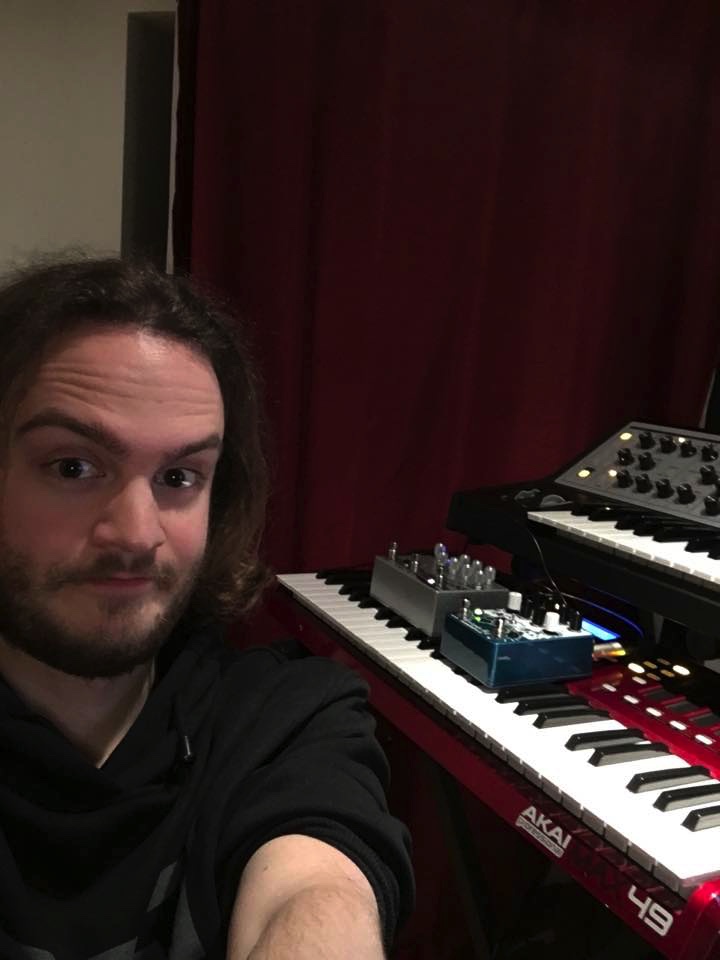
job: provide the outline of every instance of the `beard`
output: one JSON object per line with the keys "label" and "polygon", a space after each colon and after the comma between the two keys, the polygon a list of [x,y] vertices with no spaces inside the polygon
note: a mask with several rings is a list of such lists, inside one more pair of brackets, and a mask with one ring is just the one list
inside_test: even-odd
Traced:
{"label": "beard", "polygon": [[[125,674],[156,657],[187,608],[202,568],[202,557],[183,575],[169,565],[157,565],[152,556],[137,556],[130,567],[117,555],[104,555],[86,570],[59,563],[40,570],[22,553],[0,543],[0,635],[8,644],[52,668],[74,676],[86,678],[109,678]],[[152,593],[136,597],[92,597],[87,615],[82,615],[86,605],[82,602],[73,609],[73,585],[92,579],[103,579],[120,573],[150,578],[153,582]]]}

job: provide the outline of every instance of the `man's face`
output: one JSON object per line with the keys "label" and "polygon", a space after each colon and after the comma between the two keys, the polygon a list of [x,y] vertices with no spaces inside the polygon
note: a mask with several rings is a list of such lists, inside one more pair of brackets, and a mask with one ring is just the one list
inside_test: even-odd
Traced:
{"label": "man's face", "polygon": [[198,576],[207,540],[211,486],[225,424],[220,389],[210,364],[186,346],[130,327],[112,330],[89,326],[66,338],[48,352],[13,416],[7,455],[0,464],[0,636],[37,659],[67,673],[85,677],[119,675],[154,657],[181,614]]}

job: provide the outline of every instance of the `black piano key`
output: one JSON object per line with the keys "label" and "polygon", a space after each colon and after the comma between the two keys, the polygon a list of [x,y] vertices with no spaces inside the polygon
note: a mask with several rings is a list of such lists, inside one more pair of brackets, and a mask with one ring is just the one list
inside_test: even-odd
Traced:
{"label": "black piano key", "polygon": [[616,529],[621,530],[634,530],[641,521],[648,520],[653,520],[657,519],[657,515],[644,513],[628,512],[627,515],[618,519],[615,524]]}
{"label": "black piano key", "polygon": [[691,537],[697,534],[700,528],[696,526],[671,525],[661,527],[653,536],[653,540],[664,543],[679,542],[687,541]]}
{"label": "black piano key", "polygon": [[693,766],[686,768],[672,768],[664,770],[656,770],[640,773],[633,776],[627,785],[627,789],[634,793],[646,792],[699,781],[710,778],[709,770],[701,766]]}
{"label": "black piano key", "polygon": [[685,551],[693,553],[706,553],[715,547],[720,548],[720,535],[717,534],[713,535],[701,535],[690,539],[685,547]]}
{"label": "black piano key", "polygon": [[708,555],[710,559],[720,559],[720,546],[715,547],[708,551]]}
{"label": "black piano key", "polygon": [[601,505],[595,506],[589,509],[586,515],[592,521],[607,521],[614,520],[626,517],[631,514],[637,515],[641,512],[640,508],[634,509],[625,505]]}
{"label": "black piano key", "polygon": [[358,602],[358,607],[363,609],[367,609],[375,607],[379,609],[381,605],[379,602],[370,596]]}
{"label": "black piano key", "polygon": [[664,790],[654,802],[654,807],[664,812],[694,806],[699,802],[720,800],[720,783]]}
{"label": "black piano key", "polygon": [[540,698],[534,698],[524,699],[519,702],[514,711],[515,714],[522,716],[534,714],[556,712],[563,710],[570,710],[582,706],[586,707],[587,703],[584,699],[566,694],[566,695],[548,699]]}
{"label": "black piano key", "polygon": [[387,607],[383,606],[379,606],[374,616],[374,619],[379,620],[387,620],[394,616],[394,611]]}
{"label": "black piano key", "polygon": [[332,569],[316,573],[316,577],[323,580],[329,585],[354,583],[363,582],[370,582],[370,574],[366,571],[356,571],[345,569]]}
{"label": "black piano key", "polygon": [[369,597],[370,595],[365,587],[360,587],[352,590],[348,595],[349,601],[356,603]]}
{"label": "black piano key", "polygon": [[619,763],[641,760],[669,752],[667,744],[656,742],[623,745],[619,744],[596,749],[589,759],[589,763],[595,766],[604,766]]}
{"label": "black piano key", "polygon": [[568,726],[592,722],[607,719],[610,714],[606,711],[578,707],[576,711],[565,713],[540,713],[533,723],[534,726],[540,728],[554,728],[562,726]]}
{"label": "black piano key", "polygon": [[566,748],[573,751],[587,749],[593,749],[618,743],[633,743],[647,738],[640,729],[629,728],[625,730],[609,730],[604,732],[582,733],[572,735],[566,743]]}
{"label": "black piano key", "polygon": [[411,626],[408,630],[407,637],[408,640],[423,642],[429,639],[437,639],[435,638],[429,638],[425,632],[416,627]]}
{"label": "black piano key", "polygon": [[387,619],[386,627],[394,629],[401,628],[408,630],[412,629],[412,625],[401,616],[395,614]]}
{"label": "black piano key", "polygon": [[661,517],[655,516],[640,520],[636,526],[632,527],[633,532],[638,536],[647,536],[651,537],[655,536],[658,532],[682,527],[686,529],[688,526],[687,521],[684,521],[679,518],[673,518],[665,516]]}
{"label": "black piano key", "polygon": [[558,684],[539,684],[532,685],[522,685],[512,688],[504,688],[499,691],[496,698],[498,703],[507,703],[516,702],[530,697],[537,698],[554,698],[565,692],[565,686]]}
{"label": "black piano key", "polygon": [[682,825],[692,831],[697,831],[710,828],[715,827],[720,825],[720,806],[712,806],[710,807],[694,810],[689,813],[683,822]]}

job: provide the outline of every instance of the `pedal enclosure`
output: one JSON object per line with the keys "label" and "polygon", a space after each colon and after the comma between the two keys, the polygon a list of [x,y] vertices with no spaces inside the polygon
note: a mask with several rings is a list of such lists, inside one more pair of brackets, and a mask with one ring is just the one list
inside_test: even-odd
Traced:
{"label": "pedal enclosure", "polygon": [[472,607],[485,608],[504,608],[507,604],[509,593],[507,589],[496,584],[486,589],[464,589],[444,588],[439,590],[410,571],[409,567],[404,565],[403,558],[395,561],[377,555],[374,563],[370,589],[371,596],[425,633],[429,636],[439,636],[447,614],[461,612],[464,599],[469,599]]}
{"label": "pedal enclosure", "polygon": [[461,615],[452,614],[447,617],[442,632],[440,646],[441,654],[465,671],[483,685],[491,689],[529,683],[571,679],[590,675],[592,668],[593,637],[588,633],[563,629],[550,633],[539,628],[534,628],[523,618],[510,618],[517,628],[510,631],[511,635],[500,639],[494,635],[493,627],[498,615],[488,611],[478,622],[464,620]]}

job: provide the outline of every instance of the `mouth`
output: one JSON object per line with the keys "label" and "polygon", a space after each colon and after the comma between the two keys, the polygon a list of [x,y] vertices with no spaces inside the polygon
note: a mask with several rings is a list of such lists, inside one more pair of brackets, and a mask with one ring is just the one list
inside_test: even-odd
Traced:
{"label": "mouth", "polygon": [[154,580],[149,577],[139,577],[116,576],[104,578],[90,578],[82,582],[81,585],[98,590],[126,592],[137,591],[147,589],[154,584]]}

